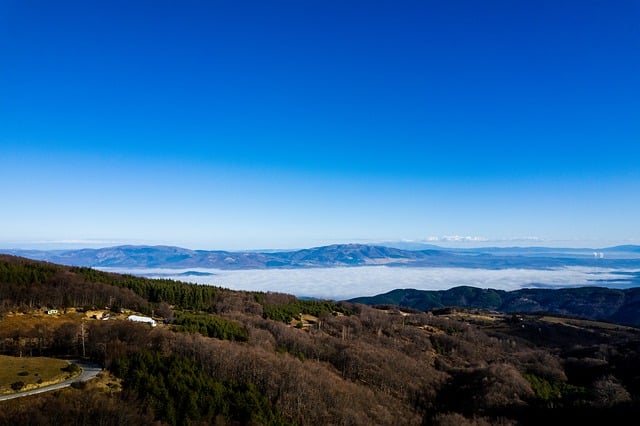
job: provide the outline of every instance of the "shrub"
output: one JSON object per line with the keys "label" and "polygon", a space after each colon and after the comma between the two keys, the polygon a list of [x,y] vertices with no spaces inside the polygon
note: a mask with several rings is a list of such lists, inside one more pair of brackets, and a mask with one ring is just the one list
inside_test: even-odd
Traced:
{"label": "shrub", "polygon": [[78,365],[74,363],[70,363],[68,366],[61,368],[61,370],[66,372],[73,373],[77,373],[81,371],[81,369]]}
{"label": "shrub", "polygon": [[86,388],[86,382],[77,381],[71,383],[71,387],[75,389],[79,389],[81,390]]}
{"label": "shrub", "polygon": [[21,381],[18,381],[11,384],[11,388],[15,391],[18,391],[22,389],[25,385],[25,383]]}

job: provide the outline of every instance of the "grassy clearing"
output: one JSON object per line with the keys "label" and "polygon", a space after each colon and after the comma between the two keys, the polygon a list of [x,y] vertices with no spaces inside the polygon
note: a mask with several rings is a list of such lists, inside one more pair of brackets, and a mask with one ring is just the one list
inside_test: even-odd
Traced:
{"label": "grassy clearing", "polygon": [[70,377],[70,373],[61,370],[69,365],[66,361],[52,358],[38,357],[16,357],[0,355],[0,394],[12,393],[16,391],[11,385],[17,382],[24,382],[24,387],[20,390],[26,390],[60,382]]}
{"label": "grassy clearing", "polygon": [[297,328],[307,329],[317,324],[318,322],[318,317],[313,315],[307,314],[303,314],[298,318],[290,320],[288,324]]}
{"label": "grassy clearing", "polygon": [[116,377],[112,374],[106,370],[97,375],[96,379],[86,382],[87,389],[97,389],[107,394],[112,395],[118,393],[122,390],[122,380]]}
{"label": "grassy clearing", "polygon": [[610,323],[588,320],[568,318],[557,317],[549,316],[544,316],[540,318],[543,321],[562,324],[579,328],[584,327],[591,328],[595,328],[615,330],[632,330],[635,328],[626,326]]}
{"label": "grassy clearing", "polygon": [[48,315],[41,313],[26,314],[18,313],[16,314],[7,314],[0,322],[0,335],[8,335],[16,330],[31,330],[39,327],[44,330],[52,331],[66,323],[79,323],[82,314],[72,313],[56,315]]}
{"label": "grassy clearing", "polygon": [[458,312],[460,313],[455,313],[449,316],[453,319],[466,322],[487,323],[494,323],[497,321],[503,320],[503,315],[497,314],[478,314],[463,312]]}

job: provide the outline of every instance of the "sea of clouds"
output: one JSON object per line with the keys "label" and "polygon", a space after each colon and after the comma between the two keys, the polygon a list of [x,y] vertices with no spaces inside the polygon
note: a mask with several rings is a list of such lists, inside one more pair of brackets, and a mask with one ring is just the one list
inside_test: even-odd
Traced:
{"label": "sea of clouds", "polygon": [[[371,266],[369,267],[348,267],[301,269],[227,270],[196,268],[190,269],[142,268],[129,269],[117,268],[99,268],[106,271],[131,274],[153,278],[166,278],[195,283],[213,285],[238,290],[290,293],[297,296],[343,300],[363,296],[371,296],[387,292],[394,289],[444,290],[461,285],[506,290],[536,287],[554,288],[584,286],[592,285],[622,288],[634,285],[625,274],[632,273],[637,274],[640,270],[626,270],[603,268],[579,267],[567,267],[541,270],[531,269],[508,269],[430,268]],[[190,270],[211,275],[189,275]]]}

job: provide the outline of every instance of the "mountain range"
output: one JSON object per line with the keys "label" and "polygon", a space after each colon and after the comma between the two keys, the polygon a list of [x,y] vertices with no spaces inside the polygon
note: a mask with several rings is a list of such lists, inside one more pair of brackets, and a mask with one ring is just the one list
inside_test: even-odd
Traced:
{"label": "mountain range", "polygon": [[408,250],[388,245],[338,244],[292,251],[264,251],[260,252],[246,251],[241,252],[196,250],[170,246],[138,246],[128,245],[94,249],[90,248],[67,250],[40,250],[0,249],[2,253],[73,266],[134,268],[212,268],[230,270],[280,268],[315,268],[377,265],[427,267],[456,267],[494,269],[515,268],[541,269],[570,266],[582,266],[612,268],[640,268],[640,246],[620,246],[598,249],[531,247],[494,247],[467,249],[456,249],[433,246],[418,250]]}

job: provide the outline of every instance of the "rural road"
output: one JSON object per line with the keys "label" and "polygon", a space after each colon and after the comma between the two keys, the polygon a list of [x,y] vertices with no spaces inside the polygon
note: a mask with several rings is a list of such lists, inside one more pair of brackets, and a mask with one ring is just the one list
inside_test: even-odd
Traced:
{"label": "rural road", "polygon": [[99,365],[76,360],[71,362],[73,362],[79,366],[82,370],[80,375],[66,381],[51,385],[39,388],[7,395],[0,396],[0,401],[42,393],[60,389],[70,386],[73,382],[84,382],[94,378],[103,370]]}

